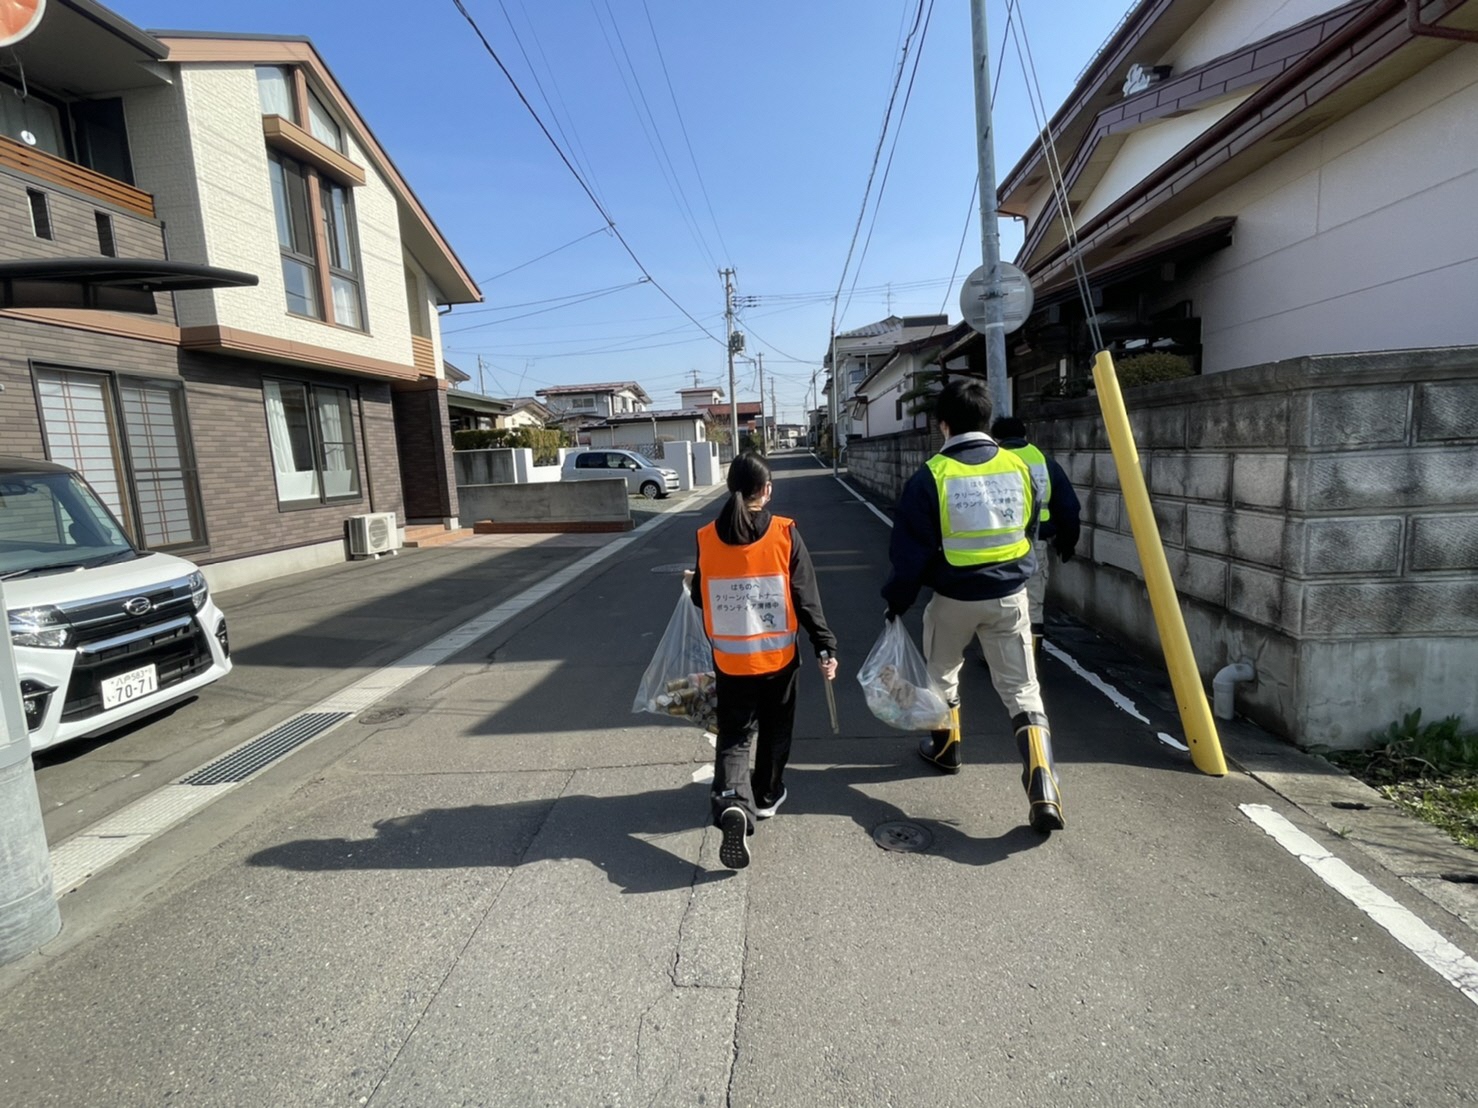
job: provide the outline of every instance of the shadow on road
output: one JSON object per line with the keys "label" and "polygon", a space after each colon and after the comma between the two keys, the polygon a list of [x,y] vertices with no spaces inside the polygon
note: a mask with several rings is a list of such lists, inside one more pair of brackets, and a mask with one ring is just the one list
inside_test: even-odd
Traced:
{"label": "shadow on road", "polygon": [[[585,859],[604,872],[609,881],[631,894],[669,891],[731,876],[728,871],[702,871],[691,858],[669,851],[660,840],[702,828],[709,820],[708,786],[698,784],[615,797],[572,795],[504,804],[437,808],[376,822],[370,838],[301,839],[266,848],[248,858],[249,865],[305,872],[496,867],[511,868],[546,861]],[[948,821],[918,819],[858,788],[913,776],[916,770],[906,764],[794,768],[786,773],[790,797],[779,821],[819,817],[850,818],[871,845],[873,827],[888,821],[910,821],[929,830],[934,840],[927,853],[969,866],[988,866],[1047,841],[1024,825],[999,836],[975,839]]]}

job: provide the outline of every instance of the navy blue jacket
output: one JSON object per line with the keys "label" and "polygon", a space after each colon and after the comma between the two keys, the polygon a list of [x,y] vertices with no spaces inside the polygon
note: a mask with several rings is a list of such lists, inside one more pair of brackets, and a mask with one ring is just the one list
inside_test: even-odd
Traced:
{"label": "navy blue jacket", "polygon": [[[938,490],[933,472],[925,465],[907,483],[896,507],[890,549],[892,571],[881,592],[890,613],[901,614],[911,607],[922,587],[928,586],[940,595],[959,600],[983,600],[1007,596],[1022,590],[1037,567],[1033,551],[1013,562],[964,567],[950,566],[943,553]],[[961,440],[951,439],[940,452],[967,465],[982,465],[994,458],[1001,448],[987,436],[981,435]],[[1035,499],[1026,534],[1035,537],[1038,523]]]}
{"label": "navy blue jacket", "polygon": [[[1050,519],[1040,525],[1038,538],[1051,543],[1064,560],[1074,552],[1080,535],[1080,503],[1065,472],[1050,456],[1045,456],[1052,491],[1048,503]],[[1000,439],[1002,447],[1019,448],[1029,445],[1028,439]]]}

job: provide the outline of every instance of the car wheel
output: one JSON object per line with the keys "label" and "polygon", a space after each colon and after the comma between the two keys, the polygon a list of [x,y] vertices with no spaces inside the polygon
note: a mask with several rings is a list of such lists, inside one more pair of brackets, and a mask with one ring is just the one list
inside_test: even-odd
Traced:
{"label": "car wheel", "polygon": [[640,489],[641,495],[647,499],[656,499],[661,496],[662,490],[656,482],[652,481],[648,481],[643,483]]}

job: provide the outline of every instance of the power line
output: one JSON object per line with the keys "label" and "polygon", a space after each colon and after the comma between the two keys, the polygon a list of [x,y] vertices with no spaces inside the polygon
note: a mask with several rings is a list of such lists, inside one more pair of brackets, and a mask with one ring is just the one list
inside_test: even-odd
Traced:
{"label": "power line", "polygon": [[714,229],[725,255],[729,257],[730,253],[713,209],[710,197],[700,170],[675,92],[651,15],[647,0],[643,0],[643,6],[649,28],[663,74],[686,147]]}
{"label": "power line", "polygon": [[531,265],[597,234],[609,234],[608,228],[602,227],[588,233],[525,262],[487,278],[482,279],[477,283],[482,284],[489,283]]}
{"label": "power line", "polygon": [[655,279],[620,232],[614,221],[556,140],[461,0],[451,1],[470,26],[488,53],[510,84],[516,94],[560,159],[606,222],[611,231],[653,287],[714,342],[724,346],[724,340],[720,339],[701,323]]}
{"label": "power line", "polygon": [[921,23],[924,12],[924,0],[919,0],[913,25],[905,39],[899,64],[885,112],[881,129],[864,191],[864,195],[833,301],[831,332],[835,332],[837,317],[837,306],[840,300],[841,293],[866,213],[873,183],[887,136],[893,109],[902,80],[913,35]]}
{"label": "power line", "polygon": [[571,307],[646,283],[645,279],[624,285],[596,291],[586,295],[534,311],[466,327],[444,330],[443,334],[449,335],[470,332],[500,325],[504,323]]}
{"label": "power line", "polygon": [[[882,197],[886,189],[903,124],[911,98],[912,91],[922,59],[923,48],[932,16],[934,0],[929,0],[929,6],[924,18],[905,95],[900,109],[898,123],[894,128],[893,139],[873,207],[873,214],[853,276],[853,290],[859,279],[881,208]],[[842,310],[843,315],[851,303],[853,292],[849,290],[847,303]]]}

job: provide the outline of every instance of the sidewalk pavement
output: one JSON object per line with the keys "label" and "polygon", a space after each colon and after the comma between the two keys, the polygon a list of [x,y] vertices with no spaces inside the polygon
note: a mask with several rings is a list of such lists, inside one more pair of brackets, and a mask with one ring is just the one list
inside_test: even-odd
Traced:
{"label": "sidewalk pavement", "polygon": [[[239,658],[232,679],[152,726],[38,768],[54,845],[356,681],[407,678],[344,722],[151,840],[62,899],[64,934],[39,954],[0,971],[0,1095],[30,1105],[1176,1104],[1468,1103],[1478,1009],[1245,818],[1240,805],[1273,806],[1466,951],[1475,934],[1414,892],[1412,879],[1452,861],[1423,836],[1388,870],[1269,789],[1278,774],[1311,813],[1355,786],[1249,728],[1230,728],[1228,754],[1258,771],[1207,779],[1155,735],[1179,730],[1162,685],[1083,629],[1058,621],[1051,631],[1073,656],[1129,691],[1146,723],[1118,709],[1054,657],[1042,667],[1067,800],[1068,831],[1047,840],[1030,832],[1006,722],[977,661],[965,673],[966,772],[937,777],[911,753],[915,737],[885,729],[868,715],[853,675],[879,628],[887,527],[807,457],[778,459],[775,510],[796,517],[815,559],[828,615],[840,639],[842,736],[832,737],[814,668],[803,670],[789,802],[756,836],[754,866],[736,874],[720,868],[703,782],[713,748],[698,730],[628,709],[714,498],[674,500],[666,522],[626,537],[525,541],[496,536],[223,594]],[[496,608],[602,549],[611,556],[429,669],[393,664],[476,612]],[[928,845],[917,853],[878,849],[890,824]]]}

